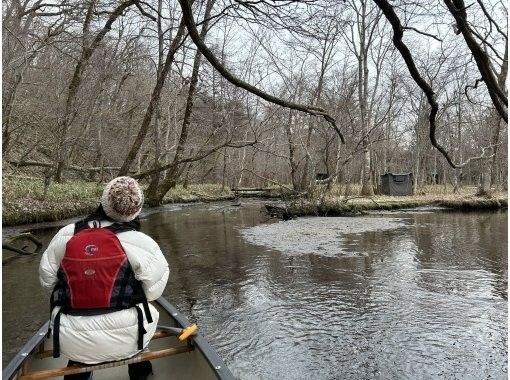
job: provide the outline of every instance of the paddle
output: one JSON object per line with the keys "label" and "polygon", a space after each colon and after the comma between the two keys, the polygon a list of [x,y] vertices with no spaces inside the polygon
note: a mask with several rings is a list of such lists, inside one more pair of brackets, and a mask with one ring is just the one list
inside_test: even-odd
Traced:
{"label": "paddle", "polygon": [[165,326],[158,325],[158,329],[169,333],[177,335],[177,336],[180,341],[184,341],[190,336],[196,334],[198,327],[195,323],[191,325],[182,329],[181,328]]}

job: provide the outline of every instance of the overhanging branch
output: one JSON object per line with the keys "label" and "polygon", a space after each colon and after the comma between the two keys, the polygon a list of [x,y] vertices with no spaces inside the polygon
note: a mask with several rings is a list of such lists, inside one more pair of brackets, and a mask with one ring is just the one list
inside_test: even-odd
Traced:
{"label": "overhanging branch", "polygon": [[[393,39],[394,45],[400,53],[405,62],[412,77],[424,93],[431,108],[429,116],[429,136],[431,143],[445,158],[451,167],[456,168],[460,168],[466,165],[471,161],[486,158],[490,158],[485,155],[486,148],[482,148],[482,154],[477,157],[473,157],[459,164],[454,163],[448,152],[443,146],[439,144],[436,138],[436,118],[439,108],[434,91],[430,85],[425,80],[418,71],[411,53],[405,43],[402,41],[404,29],[399,18],[391,4],[386,0],[373,0],[383,12],[385,16],[392,26],[394,34]],[[486,81],[487,87],[489,86]],[[496,104],[493,105],[497,108]]]}
{"label": "overhanging branch", "polygon": [[482,78],[486,85],[493,104],[499,114],[505,122],[508,122],[507,111],[507,106],[508,100],[504,88],[500,87],[497,77],[491,68],[491,64],[489,58],[480,45],[475,39],[467,20],[466,8],[463,0],[443,0],[446,6],[455,19],[457,27],[462,34],[466,43],[474,58]]}
{"label": "overhanging branch", "polygon": [[227,147],[236,148],[240,148],[257,144],[257,140],[252,141],[248,141],[236,142],[227,141],[213,147],[194,156],[186,157],[158,167],[138,174],[132,175],[133,178],[137,179],[141,179],[145,178],[150,175],[158,173],[176,166],[180,164],[193,162],[201,160],[216,152],[222,148]]}
{"label": "overhanging branch", "polygon": [[250,84],[243,81],[235,76],[219,61],[211,50],[207,47],[202,39],[201,39],[194,20],[191,7],[188,0],[179,0],[180,5],[183,13],[183,18],[191,38],[197,47],[203,55],[216,70],[226,79],[235,86],[242,88],[251,93],[267,101],[284,107],[293,109],[307,113],[316,116],[322,116],[329,123],[339,136],[343,144],[345,144],[345,140],[343,135],[337,126],[335,119],[322,108],[314,106],[299,104],[283,100],[267,93]]}

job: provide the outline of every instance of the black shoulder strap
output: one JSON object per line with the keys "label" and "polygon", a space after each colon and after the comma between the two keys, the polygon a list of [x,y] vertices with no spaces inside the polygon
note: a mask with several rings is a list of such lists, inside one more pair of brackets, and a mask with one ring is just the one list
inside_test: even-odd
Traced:
{"label": "black shoulder strap", "polygon": [[[145,314],[148,323],[153,323],[153,319],[149,308],[147,299],[140,282],[136,280],[138,284],[141,300]],[[129,224],[119,223],[114,223],[104,228],[111,230],[111,231],[116,234],[123,232],[130,231],[136,231],[136,228]],[[136,306],[138,314],[139,325],[139,350],[140,349],[144,348],[140,346],[143,343],[143,339],[141,337],[146,331],[142,332],[143,326],[143,319],[141,316],[141,311],[138,306]],[[125,289],[126,283],[121,288]],[[125,279],[127,280],[127,276]]]}
{"label": "black shoulder strap", "polygon": [[74,234],[76,234],[81,231],[85,229],[90,228],[87,221],[85,220],[81,220],[75,223],[75,227]]}
{"label": "black shoulder strap", "polygon": [[121,223],[114,223],[110,225],[103,228],[105,228],[110,230],[114,233],[117,234],[123,232],[136,230],[134,228],[125,224]]}
{"label": "black shoulder strap", "polygon": [[57,358],[60,357],[60,341],[59,337],[60,331],[60,318],[62,311],[63,310],[59,310],[55,316],[53,323],[53,358]]}

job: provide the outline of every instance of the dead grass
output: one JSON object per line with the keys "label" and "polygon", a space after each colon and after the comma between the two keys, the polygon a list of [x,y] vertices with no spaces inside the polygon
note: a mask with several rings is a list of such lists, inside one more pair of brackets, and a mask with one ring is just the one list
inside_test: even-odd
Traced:
{"label": "dead grass", "polygon": [[423,195],[407,196],[383,196],[363,197],[355,195],[349,197],[327,194],[315,195],[306,199],[302,199],[292,202],[289,206],[295,216],[313,215],[329,216],[355,214],[356,212],[368,210],[389,210],[406,209],[427,206],[435,206],[459,210],[486,210],[507,208],[507,194],[503,192],[495,192],[489,197],[479,197],[467,191],[463,193],[451,194],[436,192]]}
{"label": "dead grass", "polygon": [[[54,221],[89,214],[98,206],[104,185],[95,182],[71,181],[62,184],[51,183],[45,198],[43,180],[39,178],[22,176],[4,176],[2,180],[2,225],[7,226]],[[180,185],[170,191],[164,199],[164,203],[180,203],[232,199],[233,195],[228,188],[222,189],[221,185],[211,184],[204,184],[200,185],[191,185],[185,189]]]}
{"label": "dead grass", "polygon": [[[420,191],[423,195],[403,197],[375,196],[371,198],[359,197],[360,185],[349,186],[349,197],[345,198],[345,186],[335,185],[330,192],[324,192],[325,188],[317,187],[309,197],[295,200],[290,204],[295,215],[350,215],[363,210],[392,210],[432,205],[462,210],[507,208],[507,194],[503,192],[494,192],[491,197],[475,197],[476,187],[463,187],[458,194],[452,194],[452,188],[446,188],[442,185],[424,186]],[[56,221],[89,213],[97,207],[104,185],[95,182],[69,181],[63,184],[51,183],[45,198],[43,180],[35,177],[5,176],[2,182],[2,225],[6,226],[51,221]],[[234,195],[228,187],[223,188],[217,184],[194,184],[184,188],[180,185],[170,191],[164,198],[164,203],[179,203],[233,199]]]}

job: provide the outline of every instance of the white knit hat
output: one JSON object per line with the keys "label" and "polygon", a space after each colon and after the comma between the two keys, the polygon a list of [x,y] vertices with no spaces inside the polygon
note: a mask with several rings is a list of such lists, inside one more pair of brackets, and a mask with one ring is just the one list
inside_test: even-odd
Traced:
{"label": "white knit hat", "polygon": [[111,218],[120,222],[128,222],[136,218],[139,214],[142,208],[144,198],[142,190],[136,180],[130,177],[122,176],[114,179],[107,184],[103,192],[101,199],[101,203],[106,214]]}

